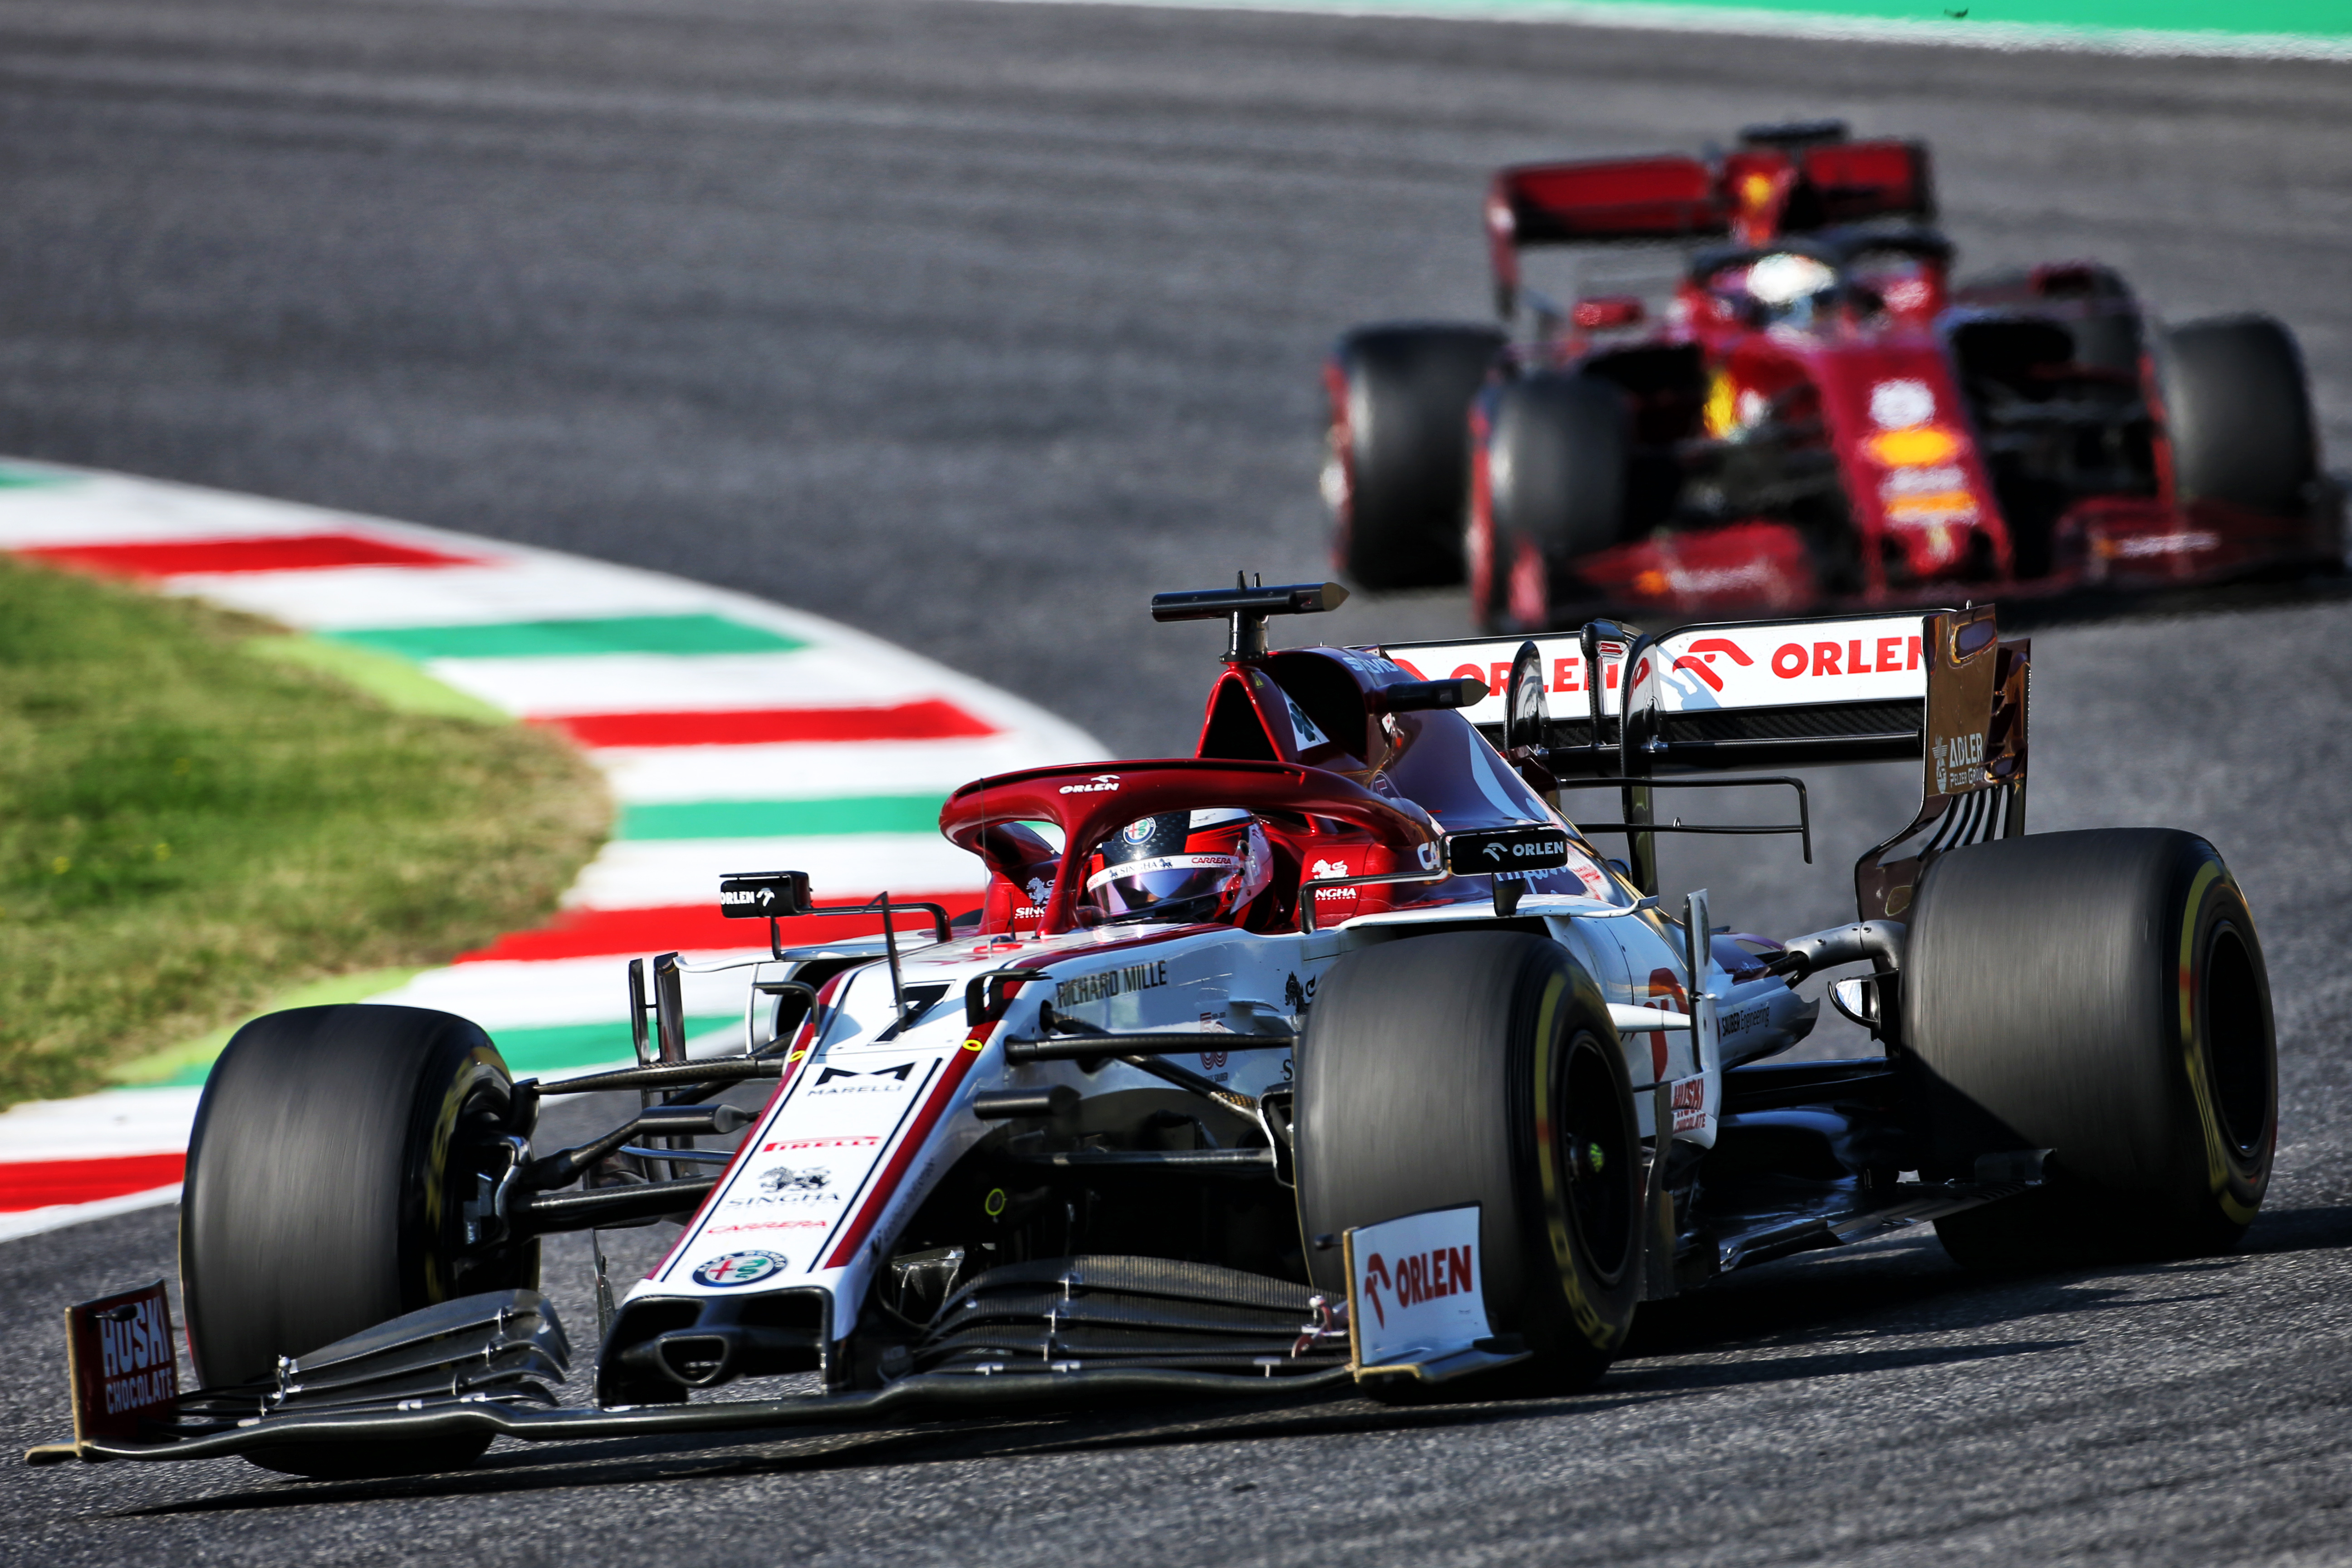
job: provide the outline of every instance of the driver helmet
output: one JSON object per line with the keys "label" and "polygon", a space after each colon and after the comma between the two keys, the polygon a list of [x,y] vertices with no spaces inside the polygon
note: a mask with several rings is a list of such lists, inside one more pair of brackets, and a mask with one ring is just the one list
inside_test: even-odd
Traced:
{"label": "driver helmet", "polygon": [[1814,258],[1794,252],[1778,252],[1762,257],[1748,268],[1745,282],[1746,292],[1776,319],[1807,318],[1832,303],[1840,282],[1834,268]]}
{"label": "driver helmet", "polygon": [[1249,813],[1234,807],[1160,814],[1131,822],[1101,845],[1085,889],[1108,920],[1220,921],[1234,917],[1272,883],[1273,858],[1261,826]]}

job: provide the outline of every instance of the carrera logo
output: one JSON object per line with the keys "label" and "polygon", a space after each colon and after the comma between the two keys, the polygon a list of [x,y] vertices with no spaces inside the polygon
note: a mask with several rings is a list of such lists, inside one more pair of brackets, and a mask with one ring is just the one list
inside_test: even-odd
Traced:
{"label": "carrera logo", "polygon": [[1061,786],[1058,793],[1066,795],[1098,793],[1115,793],[1120,788],[1120,776],[1116,774],[1098,774],[1087,783]]}
{"label": "carrera logo", "polygon": [[1362,1296],[1382,1327],[1387,1326],[1387,1309],[1381,1299],[1385,1292],[1399,1310],[1475,1290],[1474,1244],[1458,1247],[1438,1247],[1396,1258],[1392,1263],[1377,1251],[1370,1255],[1365,1266]]}

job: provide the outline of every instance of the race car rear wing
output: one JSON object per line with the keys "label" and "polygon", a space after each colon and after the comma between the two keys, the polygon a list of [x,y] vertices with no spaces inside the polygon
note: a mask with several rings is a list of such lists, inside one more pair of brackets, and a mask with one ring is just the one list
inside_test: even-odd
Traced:
{"label": "race car rear wing", "polygon": [[1756,245],[1773,236],[1884,216],[1933,217],[1935,205],[1927,149],[1916,142],[1830,140],[1805,145],[1748,145],[1708,161],[1679,154],[1506,167],[1495,178],[1485,212],[1499,310],[1507,319],[1515,307],[1519,279],[1517,251],[1523,247],[1674,241],[1733,237]]}
{"label": "race car rear wing", "polygon": [[[1719,789],[1731,770],[1916,760],[1922,764],[1921,805],[1911,825],[1873,849],[1855,868],[1864,920],[1898,916],[1925,862],[1948,848],[2024,831],[2030,640],[2000,641],[1990,605],[1958,611],[1704,624],[1654,637],[1604,621],[1562,635],[1393,645],[1379,651],[1423,679],[1484,678],[1489,695],[1463,712],[1540,791],[1615,779],[1622,785],[1624,821],[1591,829],[1626,833],[1631,869],[1646,892],[1657,891],[1654,834],[1730,830],[1655,820],[1651,794],[1682,780]],[[1804,825],[1741,830],[1801,832]]]}

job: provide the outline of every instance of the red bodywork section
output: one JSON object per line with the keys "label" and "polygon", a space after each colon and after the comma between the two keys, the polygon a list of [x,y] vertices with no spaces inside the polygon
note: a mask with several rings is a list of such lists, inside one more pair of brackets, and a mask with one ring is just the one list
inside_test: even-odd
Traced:
{"label": "red bodywork section", "polygon": [[[1552,812],[1465,718],[1450,710],[1375,714],[1381,687],[1420,678],[1405,668],[1338,650],[1312,648],[1277,651],[1260,662],[1234,664],[1216,681],[1207,705],[1196,757],[1051,767],[981,780],[959,789],[941,810],[941,831],[987,861],[992,878],[978,935],[1015,931],[1052,937],[1087,923],[1080,900],[1093,850],[1121,826],[1161,812],[1223,807],[1245,809],[1260,818],[1276,861],[1273,886],[1237,917],[1253,930],[1328,923],[1391,908],[1490,899],[1491,879],[1433,874],[1404,883],[1305,889],[1307,880],[1440,871],[1443,834],[1552,820]],[[1588,888],[1576,870],[1533,874],[1528,890],[1580,893]],[[1050,823],[1061,832],[1068,857],[1024,824]]]}

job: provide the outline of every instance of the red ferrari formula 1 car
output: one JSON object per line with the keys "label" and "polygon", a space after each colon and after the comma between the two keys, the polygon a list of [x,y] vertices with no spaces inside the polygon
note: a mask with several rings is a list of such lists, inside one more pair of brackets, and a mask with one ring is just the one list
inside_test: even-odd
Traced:
{"label": "red ferrari formula 1 car", "polygon": [[[1507,167],[1497,175],[1486,210],[1499,310],[1507,325],[1528,305],[1533,331],[1518,342],[1486,325],[1411,323],[1361,327],[1341,338],[1326,370],[1332,411],[1325,489],[1335,509],[1339,570],[1370,588],[1405,588],[1468,580],[1475,615],[1488,629],[1538,629],[1605,609],[1678,615],[1768,614],[2213,583],[2263,573],[2342,569],[2341,496],[2321,470],[2306,377],[2293,337],[2274,320],[2247,315],[2159,329],[2113,269],[2081,260],[1958,286],[1947,280],[1955,248],[1928,226],[1935,205],[1927,149],[1916,142],[1850,140],[1838,121],[1749,128],[1734,152]],[[1563,308],[1522,284],[1521,251],[1538,246],[1627,248],[1670,247],[1678,277],[1663,306],[1637,292],[1586,293]]]}

